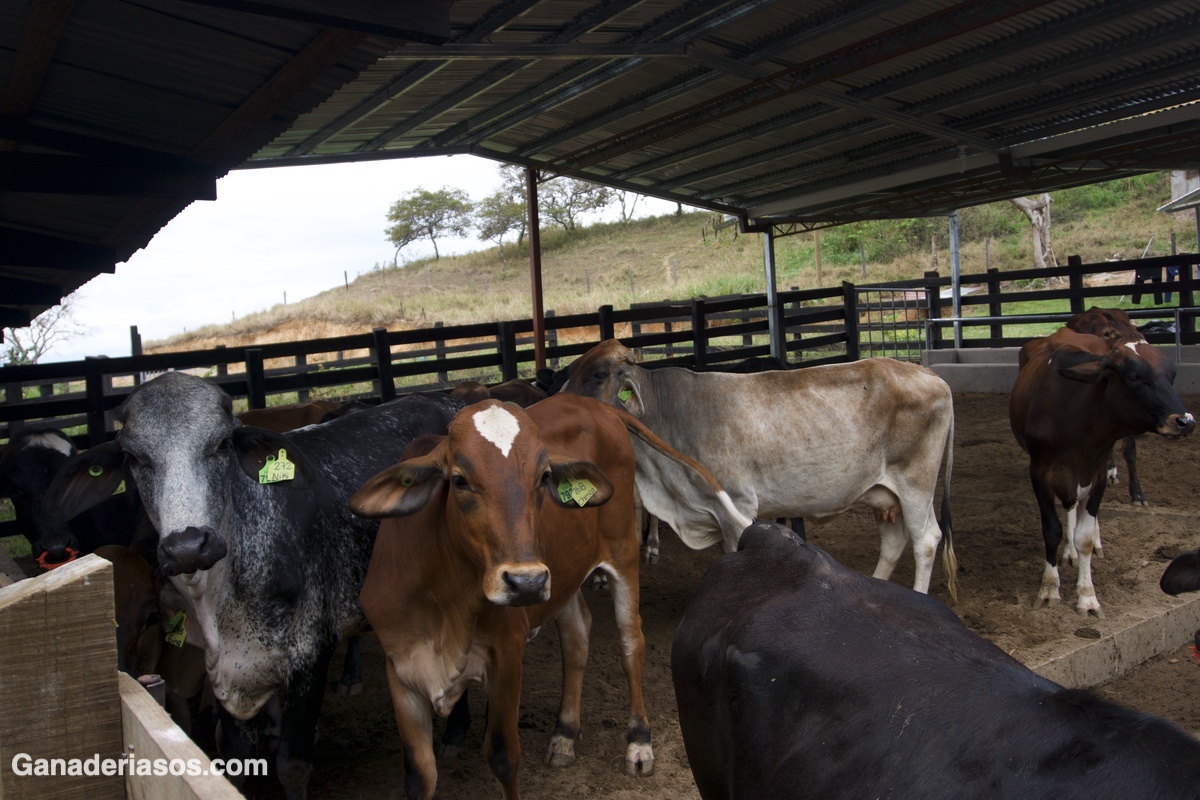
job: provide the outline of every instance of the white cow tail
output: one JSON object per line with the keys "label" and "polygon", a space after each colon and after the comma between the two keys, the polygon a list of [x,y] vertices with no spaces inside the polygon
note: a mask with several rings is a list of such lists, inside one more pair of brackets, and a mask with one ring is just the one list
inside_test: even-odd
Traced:
{"label": "white cow tail", "polygon": [[953,406],[951,405],[950,425],[945,446],[944,460],[945,468],[944,486],[939,525],[942,533],[943,549],[943,563],[947,576],[947,585],[952,604],[956,605],[958,598],[957,572],[958,564],[953,545],[950,504],[950,495],[953,460],[954,430],[955,431]]}

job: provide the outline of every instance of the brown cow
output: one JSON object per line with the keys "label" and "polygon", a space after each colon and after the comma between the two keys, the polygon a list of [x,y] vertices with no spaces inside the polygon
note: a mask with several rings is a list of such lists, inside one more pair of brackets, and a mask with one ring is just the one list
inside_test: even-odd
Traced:
{"label": "brown cow", "polygon": [[[1119,308],[1102,308],[1093,306],[1085,311],[1071,317],[1066,323],[1067,327],[1077,332],[1096,335],[1111,343],[1124,336],[1141,338],[1141,334],[1125,311]],[[1122,454],[1127,466],[1131,504],[1144,506],[1148,505],[1140,484],[1136,463],[1136,437],[1130,436],[1123,439]],[[1109,484],[1116,484],[1118,477],[1115,456],[1110,453],[1106,471]]]}
{"label": "brown cow", "polygon": [[1090,559],[1100,540],[1097,513],[1104,492],[1106,458],[1120,437],[1153,431],[1170,439],[1190,435],[1196,423],[1172,385],[1176,367],[1141,337],[1121,337],[1111,344],[1103,338],[1062,328],[1049,337],[1031,340],[1023,346],[1020,356],[1021,367],[1010,397],[1010,423],[1016,439],[1030,457],[1030,477],[1039,507],[1046,559],[1037,605],[1060,603],[1057,551],[1064,531],[1053,504],[1056,496],[1067,510],[1067,540],[1063,555],[1065,561],[1078,561],[1077,611],[1102,616],[1091,575]]}
{"label": "brown cow", "polygon": [[523,648],[533,631],[550,620],[556,621],[562,644],[564,678],[559,718],[545,758],[553,767],[571,764],[580,724],[580,699],[591,617],[579,588],[597,566],[609,574],[631,704],[625,765],[629,774],[650,774],[654,758],[640,685],[645,650],[638,607],[638,545],[633,529],[635,465],[630,433],[697,479],[695,495],[666,499],[651,491],[642,497],[648,508],[671,515],[674,503],[698,509],[716,501],[708,528],[719,531],[721,514],[733,512],[728,498],[701,466],[674,452],[631,416],[591,399],[561,394],[525,410],[490,399],[459,411],[446,436],[429,454],[402,462],[375,476],[351,499],[351,510],[369,517],[400,517],[382,522],[359,601],[387,656],[387,675],[404,752],[406,797],[428,799],[434,795],[437,777],[431,738],[431,708],[448,715],[471,681],[482,680],[488,691],[488,720],[483,751],[508,800],[516,799],[520,753],[517,726]]}
{"label": "brown cow", "polygon": [[294,429],[321,422],[328,413],[343,405],[338,401],[316,400],[311,402],[277,406],[261,409],[250,409],[237,414],[238,419],[245,425],[253,426],[279,433],[290,431]]}
{"label": "brown cow", "polygon": [[514,379],[490,387],[478,381],[463,381],[450,391],[451,396],[461,400],[468,405],[490,398],[514,403],[524,409],[548,397],[545,392],[526,380]]}

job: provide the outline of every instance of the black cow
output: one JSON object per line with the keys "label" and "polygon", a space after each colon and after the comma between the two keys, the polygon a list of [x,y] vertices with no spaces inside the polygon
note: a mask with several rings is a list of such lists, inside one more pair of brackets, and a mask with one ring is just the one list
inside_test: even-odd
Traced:
{"label": "black cow", "polygon": [[241,425],[232,416],[230,398],[215,383],[174,371],[136,388],[114,414],[122,426],[114,442],[82,453],[66,465],[49,492],[69,513],[104,498],[127,473],[137,481],[149,517],[159,534],[158,565],[184,597],[189,621],[201,634],[209,680],[220,705],[239,720],[251,720],[277,691],[287,690],[276,773],[290,797],[303,797],[310,774],[316,726],[330,658],[341,634],[356,632],[363,620],[357,600],[379,523],[351,515],[346,501],[368,478],[396,462],[410,440],[422,434],[442,432],[461,404],[442,394],[409,396],[324,423],[281,434]]}
{"label": "black cow", "polygon": [[685,750],[703,800],[835,800],[839,798],[992,799],[1197,798],[1200,794],[1200,743],[1168,721],[1120,706],[1082,690],[1069,690],[1043,678],[969,630],[941,602],[899,586],[860,575],[778,525],[758,523],[743,532],[738,552],[720,557],[707,571],[677,630],[672,651],[672,669]]}
{"label": "black cow", "polygon": [[[1174,596],[1182,593],[1200,591],[1200,550],[1193,550],[1176,557],[1167,567],[1160,579],[1160,587],[1165,593]],[[1197,630],[1194,636],[1197,657],[1200,657],[1200,630]]]}
{"label": "black cow", "polygon": [[97,505],[72,518],[66,518],[54,504],[44,504],[45,496],[57,472],[77,450],[66,433],[57,428],[38,431],[27,431],[13,437],[0,453],[0,496],[8,496],[13,504],[18,532],[28,540],[39,565],[50,568],[78,556],[85,555],[104,545],[131,546],[143,515],[136,488],[131,481],[116,486],[115,491]]}

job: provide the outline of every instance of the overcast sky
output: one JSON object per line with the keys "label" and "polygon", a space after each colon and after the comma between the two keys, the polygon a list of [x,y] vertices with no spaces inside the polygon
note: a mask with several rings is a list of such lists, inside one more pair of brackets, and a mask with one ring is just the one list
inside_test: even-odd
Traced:
{"label": "overcast sky", "polygon": [[[384,235],[388,207],[403,194],[413,189],[460,188],[478,201],[500,187],[499,163],[469,155],[331,165],[233,171],[217,183],[217,201],[195,201],[112,274],[99,275],[75,293],[74,312],[87,334],[54,347],[42,362],[80,359],[88,355],[126,356],[130,353],[129,325],[137,325],[144,342],[159,339],[207,324],[222,323],[282,302],[286,291],[289,303],[342,284],[346,272],[351,280],[379,263],[390,263],[395,249]],[[443,239],[438,242],[442,254],[480,249],[488,245],[475,240]],[[427,241],[404,248],[401,259],[433,254]],[[645,206],[653,213],[663,213],[675,207],[658,200]]]}

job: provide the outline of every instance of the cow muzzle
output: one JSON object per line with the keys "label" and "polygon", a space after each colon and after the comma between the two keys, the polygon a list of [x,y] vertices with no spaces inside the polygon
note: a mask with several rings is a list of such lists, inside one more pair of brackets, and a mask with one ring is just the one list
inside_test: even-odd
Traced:
{"label": "cow muzzle", "polygon": [[186,574],[208,569],[227,555],[227,545],[214,529],[206,527],[201,528],[189,527],[182,531],[178,531],[162,538],[158,548],[158,560],[160,566],[167,576]]}
{"label": "cow muzzle", "polygon": [[1184,414],[1174,414],[1169,416],[1164,423],[1157,428],[1157,433],[1165,437],[1172,438],[1181,438],[1190,435],[1195,427],[1195,419],[1189,412]]}
{"label": "cow muzzle", "polygon": [[541,564],[533,566],[505,568],[500,570],[499,580],[496,587],[497,591],[489,592],[489,600],[497,604],[517,607],[533,605],[547,601],[550,596],[550,574],[548,568]]}

